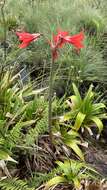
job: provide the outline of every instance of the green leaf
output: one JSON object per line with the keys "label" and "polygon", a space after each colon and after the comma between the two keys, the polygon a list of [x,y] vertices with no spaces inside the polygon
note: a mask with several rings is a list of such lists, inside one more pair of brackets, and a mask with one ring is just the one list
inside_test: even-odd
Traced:
{"label": "green leaf", "polygon": [[81,136],[77,133],[79,132],[73,131],[72,129],[67,132],[65,129],[63,132],[64,133],[61,133],[64,143],[67,139],[67,143],[70,139],[71,142],[71,140],[75,140],[77,136],[78,137]]}
{"label": "green leaf", "polygon": [[[26,95],[26,96],[37,95],[46,90],[47,89],[49,88],[47,87],[43,88],[41,88],[37,90],[33,90]],[[25,97],[25,96],[24,95],[24,97]]]}
{"label": "green leaf", "polygon": [[86,115],[80,112],[79,112],[76,118],[75,125],[74,123],[74,128],[77,132],[79,130],[84,120]]}
{"label": "green leaf", "polygon": [[75,94],[78,99],[78,102],[81,102],[82,101],[81,96],[78,90],[78,89],[74,83],[71,85],[73,85],[73,89]]}
{"label": "green leaf", "polygon": [[1,89],[4,90],[2,89],[6,89],[9,84],[9,80],[10,74],[8,70],[5,74],[3,79],[2,80],[2,81],[0,85],[1,85]]}
{"label": "green leaf", "polygon": [[72,97],[69,97],[72,103],[71,105],[72,105],[71,109],[72,107],[72,110],[79,109],[81,105],[82,101],[81,102],[79,98],[78,100],[78,97],[74,95],[70,96]]}
{"label": "green leaf", "polygon": [[56,161],[56,162],[60,169],[64,174],[65,175],[69,175],[70,171],[70,162],[68,160],[64,160],[64,163],[60,161]]}
{"label": "green leaf", "polygon": [[87,113],[90,112],[90,108],[92,107],[92,100],[94,93],[92,91],[93,85],[90,85],[89,89],[83,101],[83,105],[82,110],[83,113]]}
{"label": "green leaf", "polygon": [[53,178],[46,183],[45,188],[46,189],[48,189],[53,186],[56,185],[63,183],[67,182],[65,181],[67,180],[63,177],[61,176],[57,176]]}
{"label": "green leaf", "polygon": [[11,158],[7,152],[3,150],[0,150],[0,160],[12,161],[13,162],[17,163],[17,161],[16,161],[12,158]]}
{"label": "green leaf", "polygon": [[89,102],[90,100],[93,96],[94,95],[92,91],[93,87],[93,85],[91,84],[87,93],[84,99],[85,103],[86,101]]}
{"label": "green leaf", "polygon": [[78,141],[74,140],[69,141],[71,140],[67,141],[67,139],[65,142],[67,146],[69,146],[72,150],[73,148],[73,150],[79,157],[83,162],[84,160],[84,156],[81,150],[77,144],[78,144]]}
{"label": "green leaf", "polygon": [[64,115],[63,121],[67,121],[74,118],[76,114],[76,112],[74,111],[70,111]]}
{"label": "green leaf", "polygon": [[68,131],[68,134],[74,137],[79,137],[79,133],[71,129],[71,130]]}
{"label": "green leaf", "polygon": [[78,178],[79,177],[75,177],[73,180],[75,188],[78,189],[81,187],[81,184]]}
{"label": "green leaf", "polygon": [[92,110],[93,114],[97,114],[97,113],[101,112],[101,109],[107,107],[102,103],[96,103],[98,104],[93,104],[92,106]]}
{"label": "green leaf", "polygon": [[7,160],[9,156],[7,152],[3,150],[0,150],[0,160]]}
{"label": "green leaf", "polygon": [[92,120],[97,126],[99,130],[99,132],[100,134],[103,129],[103,123],[102,122],[98,117],[94,116],[89,119]]}
{"label": "green leaf", "polygon": [[20,115],[25,111],[28,106],[28,104],[25,105],[19,109],[15,115],[13,117],[11,121],[13,121]]}
{"label": "green leaf", "polygon": [[96,103],[98,104],[93,104],[93,107],[95,110],[107,107],[102,103]]}
{"label": "green leaf", "polygon": [[29,120],[31,121],[20,122],[16,124],[19,125],[22,127],[25,127],[30,126],[36,122],[36,120]]}
{"label": "green leaf", "polygon": [[26,127],[31,125],[35,123],[35,120],[31,120],[29,121],[21,122],[19,121],[13,128],[10,133],[12,138],[14,141],[14,143],[17,143],[18,139],[19,140],[21,135],[20,134],[21,129],[24,127]]}

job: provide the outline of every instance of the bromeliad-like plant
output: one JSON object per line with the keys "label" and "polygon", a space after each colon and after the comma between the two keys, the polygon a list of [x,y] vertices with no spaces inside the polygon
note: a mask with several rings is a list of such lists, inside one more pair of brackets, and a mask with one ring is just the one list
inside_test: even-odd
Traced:
{"label": "bromeliad-like plant", "polygon": [[[49,130],[50,140],[51,146],[52,144],[52,112],[52,103],[53,79],[53,68],[55,61],[58,57],[58,50],[63,47],[64,44],[68,43],[73,45],[77,50],[78,51],[85,46],[83,44],[84,37],[84,33],[82,32],[78,34],[73,36],[69,36],[69,33],[65,31],[58,30],[58,31],[57,35],[53,35],[53,40],[51,41],[48,40],[49,45],[50,43],[51,51],[51,59],[50,71],[49,88],[49,101],[48,118],[48,126]],[[21,32],[17,32],[16,35],[19,36],[19,40],[22,41],[22,44],[19,45],[20,48],[24,48],[28,46],[31,42],[37,40],[42,35],[45,37],[45,35],[41,34],[38,33],[34,34],[30,34],[25,32],[19,33]]]}
{"label": "bromeliad-like plant", "polygon": [[81,180],[84,179],[91,178],[95,177],[96,174],[98,174],[95,170],[90,167],[83,162],[81,162],[69,159],[70,160],[65,160],[64,162],[58,161],[56,162],[58,166],[56,170],[57,172],[56,171],[56,176],[49,180],[46,184],[45,189],[49,189],[50,187],[57,186],[59,184],[63,184],[72,185],[74,186],[76,190],[79,190],[81,186]]}
{"label": "bromeliad-like plant", "polygon": [[85,146],[87,145],[83,142],[81,142],[81,139],[79,133],[71,129],[68,129],[67,125],[64,129],[64,127],[63,125],[61,130],[60,128],[61,135],[61,139],[60,137],[62,144],[64,144],[64,147],[66,144],[66,146],[71,148],[78,157],[79,158],[83,161],[84,161],[84,155],[82,151],[79,146],[85,145]]}
{"label": "bromeliad-like plant", "polygon": [[90,86],[88,91],[83,99],[82,98],[80,94],[78,89],[75,84],[73,84],[73,88],[75,95],[70,96],[68,100],[66,101],[67,103],[67,108],[69,107],[71,110],[68,112],[64,114],[64,116],[59,117],[59,121],[56,122],[56,127],[57,131],[55,130],[54,132],[57,137],[58,135],[58,140],[57,138],[56,143],[60,143],[66,145],[66,146],[71,148],[82,161],[84,161],[84,156],[82,151],[79,146],[83,146],[87,147],[88,144],[82,140],[78,132],[81,127],[83,131],[86,128],[91,135],[93,135],[91,128],[91,127],[95,127],[97,126],[99,130],[97,137],[98,138],[100,134],[103,129],[103,124],[101,120],[101,119],[106,117],[106,115],[104,112],[105,105],[102,103],[94,103],[94,94],[92,90],[93,86],[93,85]]}
{"label": "bromeliad-like plant", "polygon": [[[64,121],[69,121],[70,123],[70,127],[71,125],[73,129],[77,131],[81,128],[87,128],[91,135],[92,134],[91,127],[93,127],[97,126],[99,130],[99,135],[103,129],[103,124],[101,120],[104,116],[105,117],[104,111],[105,105],[102,103],[94,103],[94,94],[92,90],[93,86],[93,85],[90,86],[88,91],[83,99],[82,98],[80,94],[78,89],[75,84],[73,84],[73,88],[74,92],[75,95],[70,96],[68,100],[67,101],[68,106],[70,107],[71,111],[70,111],[64,115]],[[75,123],[73,124],[72,125],[72,120]]]}
{"label": "bromeliad-like plant", "polygon": [[[12,75],[8,70],[1,78],[0,85],[0,160],[12,161],[16,161],[11,158],[11,155],[13,155],[13,149],[18,145],[28,144],[28,142],[26,142],[29,136],[29,141],[33,140],[31,141],[33,146],[33,141],[35,142],[35,138],[33,136],[33,131],[36,127],[36,138],[39,136],[37,135],[41,133],[46,130],[47,130],[47,125],[46,127],[45,122],[47,122],[47,120],[45,112],[47,113],[46,108],[47,107],[40,98],[36,98],[36,100],[29,99],[30,96],[34,96],[38,94],[39,93],[38,89],[37,91],[32,90],[32,88],[29,84],[21,89],[16,81],[17,78],[18,80],[18,74],[17,74],[13,76]],[[21,129],[25,129],[27,132],[27,134],[24,134]],[[41,110],[40,108],[41,105]]]}
{"label": "bromeliad-like plant", "polygon": [[[69,155],[69,148],[71,148],[76,155],[80,160],[84,161],[84,155],[82,151],[79,146],[87,146],[87,143],[81,141],[81,137],[80,137],[79,133],[69,128],[69,125],[67,128],[67,124],[66,126],[61,126],[59,130],[57,130],[56,134],[55,131],[53,133],[56,138],[55,143],[59,145],[59,144],[63,146],[65,154],[68,155]],[[65,147],[66,145],[66,149]]]}

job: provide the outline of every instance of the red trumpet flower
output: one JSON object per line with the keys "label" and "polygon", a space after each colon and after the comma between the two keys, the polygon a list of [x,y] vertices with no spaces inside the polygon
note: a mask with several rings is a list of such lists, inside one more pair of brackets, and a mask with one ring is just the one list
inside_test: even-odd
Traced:
{"label": "red trumpet flower", "polygon": [[56,35],[53,34],[53,38],[51,42],[50,40],[49,42],[52,52],[52,58],[55,60],[58,56],[58,48],[62,48],[62,46],[63,46],[65,42],[64,37],[66,37],[68,34],[68,32],[64,31],[58,30],[58,34]]}
{"label": "red trumpet flower", "polygon": [[64,42],[65,44],[64,39],[69,33],[65,31],[58,30],[58,34],[57,35],[53,35],[53,43],[57,46],[55,47],[60,47],[61,48],[64,44]]}
{"label": "red trumpet flower", "polygon": [[40,36],[40,34],[39,33],[29,34],[31,33],[21,32],[16,32],[16,34],[19,38],[20,42],[21,41],[23,42],[18,46],[21,48],[27,48],[25,47],[29,46],[29,44],[33,41],[37,41]]}
{"label": "red trumpet flower", "polygon": [[83,32],[79,32],[81,33],[71,36],[66,36],[64,39],[65,42],[68,43],[69,43],[76,47],[77,49],[78,50],[82,48],[84,48],[83,42],[84,38],[84,33]]}
{"label": "red trumpet flower", "polygon": [[85,33],[81,32],[78,34],[71,36],[67,35],[69,34],[68,32],[59,30],[57,35],[53,35],[53,41],[48,43],[50,44],[52,51],[52,58],[55,60],[58,56],[58,48],[62,48],[62,47],[65,43],[69,43],[76,47],[77,49],[78,50],[84,47],[83,42],[84,38],[84,34]]}

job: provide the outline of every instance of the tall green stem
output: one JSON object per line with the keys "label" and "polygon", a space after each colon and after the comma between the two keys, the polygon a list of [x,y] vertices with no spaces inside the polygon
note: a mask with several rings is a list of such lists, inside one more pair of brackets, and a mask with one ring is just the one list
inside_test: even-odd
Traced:
{"label": "tall green stem", "polygon": [[7,32],[6,23],[4,9],[6,1],[7,0],[4,0],[2,5],[1,8],[1,13],[3,22],[4,32],[4,61],[6,61],[6,52],[7,54],[6,49],[6,43],[5,45],[6,41],[6,37],[7,33],[6,35]]}
{"label": "tall green stem", "polygon": [[58,46],[59,46],[61,42],[61,38],[54,46],[53,42],[51,45],[51,53],[52,59],[50,67],[50,71],[49,86],[49,101],[48,116],[48,125],[50,140],[51,146],[53,150],[53,141],[52,126],[52,101],[53,87],[54,71],[53,73],[54,69],[54,67],[55,59],[57,54]]}
{"label": "tall green stem", "polygon": [[49,100],[48,115],[48,125],[50,140],[51,146],[53,147],[52,141],[53,142],[52,127],[52,100],[53,86],[53,71],[54,65],[54,61],[53,57],[51,63],[50,67],[50,71],[49,86]]}

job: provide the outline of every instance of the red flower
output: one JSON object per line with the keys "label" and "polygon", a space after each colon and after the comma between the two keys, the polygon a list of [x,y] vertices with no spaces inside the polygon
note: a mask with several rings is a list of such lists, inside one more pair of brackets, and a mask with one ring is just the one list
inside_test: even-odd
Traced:
{"label": "red flower", "polygon": [[69,43],[76,47],[77,49],[78,50],[84,47],[83,43],[82,43],[84,39],[84,34],[85,33],[81,32],[78,34],[71,36],[68,35],[69,33],[65,31],[58,30],[58,34],[57,35],[53,35],[53,40],[54,41],[50,42],[49,43],[51,47],[52,53],[52,58],[55,60],[58,56],[58,48],[62,48],[62,47],[65,43]]}
{"label": "red flower", "polygon": [[64,44],[65,43],[63,39],[69,34],[68,32],[64,31],[58,30],[58,34],[57,35],[53,35],[53,40],[54,46],[55,44],[57,48],[60,47],[61,48]]}
{"label": "red flower", "polygon": [[58,30],[58,34],[56,35],[53,34],[53,38],[51,42],[50,40],[49,42],[52,52],[52,58],[55,60],[58,56],[58,48],[61,48],[64,44],[65,43],[64,36],[65,38],[68,34],[68,32],[64,31]]}
{"label": "red flower", "polygon": [[81,33],[71,36],[66,36],[64,39],[66,43],[69,43],[76,47],[77,49],[78,50],[84,47],[83,43],[84,37],[84,33],[83,32],[79,32]]}
{"label": "red flower", "polygon": [[32,41],[37,41],[37,40],[40,36],[40,34],[38,33],[32,34],[24,32],[16,32],[16,34],[19,38],[20,42],[21,40],[22,42],[19,46],[20,48],[24,48],[28,46]]}

